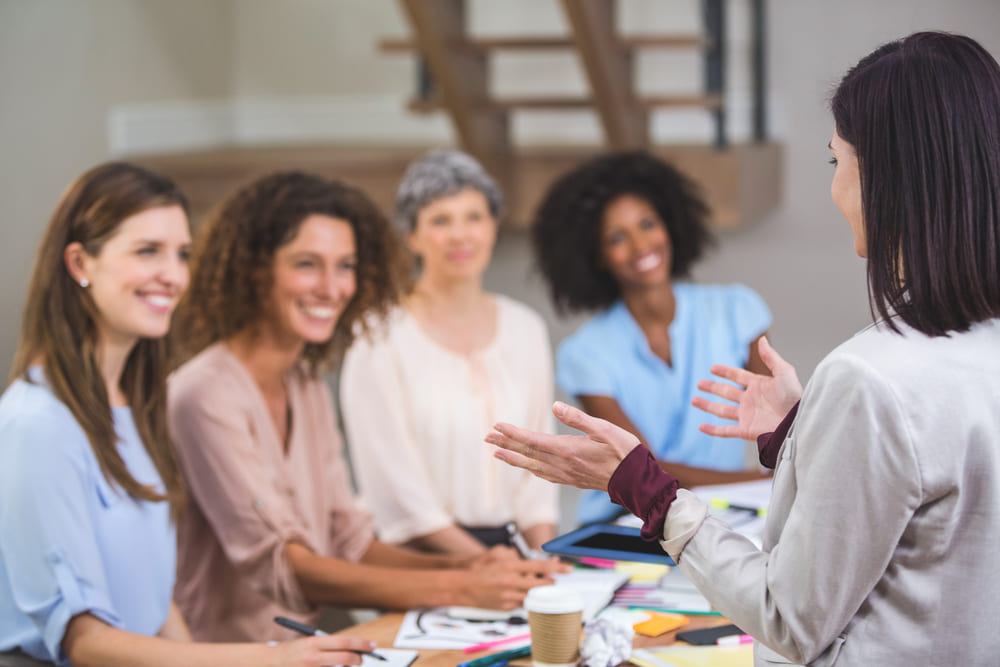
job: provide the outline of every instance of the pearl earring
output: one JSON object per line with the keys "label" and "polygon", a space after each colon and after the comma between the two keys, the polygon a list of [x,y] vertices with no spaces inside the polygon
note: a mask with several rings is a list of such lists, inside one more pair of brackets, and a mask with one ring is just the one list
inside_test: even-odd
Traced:
{"label": "pearl earring", "polygon": [[79,281],[80,286],[84,288],[88,287],[89,285],[89,281],[85,278],[84,278]]}

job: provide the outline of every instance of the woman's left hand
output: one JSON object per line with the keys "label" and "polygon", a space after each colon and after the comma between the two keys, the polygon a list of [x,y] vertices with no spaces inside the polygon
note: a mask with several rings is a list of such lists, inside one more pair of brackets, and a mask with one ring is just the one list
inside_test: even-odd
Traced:
{"label": "woman's left hand", "polygon": [[641,442],[635,435],[609,422],[591,416],[578,409],[561,402],[553,404],[553,412],[560,421],[586,435],[553,435],[528,430],[504,423],[494,425],[495,431],[486,436],[485,441],[500,448],[493,457],[514,466],[525,469],[542,479],[583,489],[594,489],[607,492],[610,478],[626,455]]}

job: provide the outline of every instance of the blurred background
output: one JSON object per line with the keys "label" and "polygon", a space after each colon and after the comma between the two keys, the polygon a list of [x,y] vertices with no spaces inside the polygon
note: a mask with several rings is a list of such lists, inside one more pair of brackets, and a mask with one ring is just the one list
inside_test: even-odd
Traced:
{"label": "blurred background", "polygon": [[[446,110],[413,101],[423,87],[414,47],[413,4],[391,0],[0,0],[0,366],[8,373],[35,246],[61,190],[83,169],[110,158],[138,159],[177,175],[196,203],[195,223],[208,203],[251,174],[275,166],[313,167],[371,189],[385,207],[395,176],[407,159],[433,146],[461,146],[464,140]],[[924,28],[966,33],[1000,54],[1000,3],[995,0],[762,0],[763,37],[755,44],[751,0],[721,0],[726,12],[724,126],[731,163],[716,163],[714,114],[701,108],[644,107],[642,142],[669,155],[691,149],[709,157],[690,163],[718,208],[719,244],[694,272],[697,282],[742,282],[758,290],[773,310],[772,342],[806,380],[823,354],[869,322],[864,263],[853,254],[850,230],[829,198],[828,141],[833,130],[826,98],[845,70],[880,43]],[[549,320],[554,345],[582,320],[557,317],[534,266],[524,230],[532,197],[553,173],[531,172],[519,156],[508,165],[520,196],[505,227],[488,278],[490,288],[530,303]],[[593,108],[568,103],[557,109],[507,108],[504,147],[512,156],[586,155],[608,146],[607,129]],[[578,50],[553,48],[490,53],[486,91],[495,98],[585,96],[592,86]],[[573,28],[558,0],[466,0],[461,24],[468,37],[565,35]],[[633,49],[629,85],[635,95],[650,98],[704,92],[705,66],[701,50],[653,46]],[[614,29],[624,36],[704,34],[703,5],[697,0],[620,0],[613,4]],[[763,47],[765,158],[739,157],[754,142],[752,122],[754,45]],[[379,159],[393,165],[374,176]]]}

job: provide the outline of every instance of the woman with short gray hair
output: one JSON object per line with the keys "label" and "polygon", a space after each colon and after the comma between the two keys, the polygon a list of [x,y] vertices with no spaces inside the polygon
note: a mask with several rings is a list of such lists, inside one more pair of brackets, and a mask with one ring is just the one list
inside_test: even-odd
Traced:
{"label": "woman with short gray hair", "polygon": [[495,421],[515,414],[550,433],[554,426],[548,407],[553,395],[552,362],[547,330],[541,318],[523,304],[483,289],[483,276],[491,258],[503,205],[500,188],[473,157],[455,150],[435,150],[409,166],[397,191],[395,220],[421,267],[414,288],[382,329],[352,345],[343,364],[340,392],[345,429],[361,494],[383,540],[435,552],[471,556],[510,539],[505,526],[512,522],[523,534],[530,548],[553,538],[558,514],[556,487],[525,473],[497,465],[478,443]]}

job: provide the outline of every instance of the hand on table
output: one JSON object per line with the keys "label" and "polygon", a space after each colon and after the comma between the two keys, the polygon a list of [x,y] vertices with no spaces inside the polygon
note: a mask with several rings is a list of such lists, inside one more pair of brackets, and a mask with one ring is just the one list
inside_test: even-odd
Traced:
{"label": "hand on table", "polygon": [[360,665],[363,657],[354,651],[373,651],[376,647],[375,643],[366,639],[338,636],[314,636],[285,642],[275,647],[274,661],[270,663],[276,667],[315,666]]}
{"label": "hand on table", "polygon": [[488,565],[479,563],[469,568],[470,584],[467,592],[469,599],[463,605],[486,608],[507,610],[521,607],[528,590],[536,586],[553,584],[552,574],[569,572],[572,568],[554,558],[543,560],[523,560],[518,557],[513,560],[497,560]]}
{"label": "hand on table", "polygon": [[738,405],[714,402],[699,396],[692,398],[692,404],[699,409],[719,417],[737,422],[736,424],[723,426],[702,423],[699,428],[703,432],[715,436],[756,440],[759,435],[773,431],[802,395],[802,388],[793,366],[785,361],[769,344],[766,337],[762,337],[758,345],[760,356],[771,372],[772,376],[760,375],[744,369],[723,365],[713,365],[710,370],[712,374],[742,386],[708,380],[698,381],[697,388],[733,402]]}
{"label": "hand on table", "polygon": [[526,470],[543,479],[584,489],[608,490],[608,482],[620,463],[631,450],[640,443],[635,435],[607,421],[593,417],[576,408],[557,401],[552,408],[555,416],[566,425],[581,431],[586,435],[553,435],[528,430],[504,423],[494,425],[495,430],[486,436],[485,441],[500,448],[493,456],[506,463]]}

